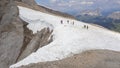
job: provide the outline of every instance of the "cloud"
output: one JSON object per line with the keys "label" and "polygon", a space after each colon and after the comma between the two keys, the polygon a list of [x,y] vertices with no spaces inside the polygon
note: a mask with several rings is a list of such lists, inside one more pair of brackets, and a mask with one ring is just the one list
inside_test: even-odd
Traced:
{"label": "cloud", "polygon": [[87,5],[93,5],[95,3],[91,1],[86,1],[74,0],[70,0],[68,1],[62,1],[57,4],[58,6],[62,7],[66,6],[70,7],[74,6]]}
{"label": "cloud", "polygon": [[51,3],[54,3],[58,0],[50,0]]}
{"label": "cloud", "polygon": [[67,6],[70,7],[73,5],[71,1],[65,2],[67,1],[62,1],[57,4],[57,5],[61,7]]}
{"label": "cloud", "polygon": [[117,1],[117,4],[120,4],[120,1]]}
{"label": "cloud", "polygon": [[70,6],[76,5],[77,1],[71,0],[67,1],[62,1],[58,3],[58,6],[64,7],[65,6],[72,7]]}
{"label": "cloud", "polygon": [[84,1],[79,3],[82,5],[90,5],[94,4],[94,2],[90,2]]}
{"label": "cloud", "polygon": [[40,4],[44,6],[48,7],[52,9],[63,11],[71,11],[72,9],[73,13],[75,11],[79,11],[88,9],[92,9],[101,8],[103,10],[105,10],[114,8],[117,9],[115,8],[119,9],[120,5],[120,0],[103,0],[105,1],[101,0],[37,0],[39,3]]}

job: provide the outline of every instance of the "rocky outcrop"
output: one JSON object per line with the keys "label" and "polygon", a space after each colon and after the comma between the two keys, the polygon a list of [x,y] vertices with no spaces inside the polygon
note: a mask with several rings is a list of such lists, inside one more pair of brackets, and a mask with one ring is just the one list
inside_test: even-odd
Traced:
{"label": "rocky outcrop", "polygon": [[38,48],[48,44],[52,41],[51,35],[52,31],[51,32],[48,28],[44,29],[36,34],[34,35],[33,36],[33,32],[27,28],[27,23],[23,21],[19,18],[19,11],[15,2],[13,1],[15,0],[1,0],[0,3],[0,68],[7,68],[11,65],[24,58],[33,52],[35,52]]}
{"label": "rocky outcrop", "polygon": [[38,4],[34,1],[36,0],[14,0],[16,1],[24,3],[30,6],[34,6]]}
{"label": "rocky outcrop", "polygon": [[2,18],[2,17],[5,12],[5,9],[7,5],[5,5],[9,3],[8,2],[7,0],[0,0],[0,22]]}
{"label": "rocky outcrop", "polygon": [[0,3],[2,3],[2,5],[4,6],[0,7],[5,9],[1,9],[2,14],[3,12],[2,16],[0,13],[1,17],[0,24],[0,68],[8,68],[8,66],[14,63],[15,63],[16,60],[20,52],[20,50],[22,46],[24,37],[23,34],[23,29],[24,31],[23,26],[23,24],[19,17],[18,18],[18,13],[19,13],[18,9],[14,2],[11,0],[4,0],[4,1],[2,0]]}
{"label": "rocky outcrop", "polygon": [[50,28],[45,28],[40,31],[41,32],[38,31],[34,36],[25,49],[21,51],[23,52],[21,54],[18,58],[18,61],[23,59],[29,55],[33,52],[36,52],[39,48],[44,46],[45,45],[50,44],[48,43],[52,42],[52,36],[51,33],[53,32],[48,29]]}
{"label": "rocky outcrop", "polygon": [[87,51],[80,54],[78,54],[68,58],[62,60],[50,62],[46,62],[42,63],[41,61],[41,63],[31,64],[26,66],[18,67],[21,68],[120,68],[120,57],[119,59],[120,55],[120,52],[111,51],[107,50],[94,50],[90,51]]}

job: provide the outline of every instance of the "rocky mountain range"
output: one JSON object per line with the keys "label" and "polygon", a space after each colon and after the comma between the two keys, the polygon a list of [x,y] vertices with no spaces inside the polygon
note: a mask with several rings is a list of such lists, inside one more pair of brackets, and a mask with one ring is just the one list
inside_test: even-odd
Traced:
{"label": "rocky mountain range", "polygon": [[[32,53],[37,51],[40,48],[52,42],[54,38],[53,37],[52,32],[53,34],[53,30],[50,30],[50,28],[45,28],[40,31],[36,31],[38,32],[34,34],[32,30],[28,29],[27,24],[28,26],[28,22],[23,21],[19,16],[19,12],[18,5],[33,9],[38,11],[50,14],[60,16],[67,18],[74,19],[74,17],[70,15],[66,14],[56,11],[46,8],[42,6],[38,6],[34,0],[1,0],[0,3],[0,68],[9,68],[9,66],[16,63],[25,58]],[[65,58],[66,59],[56,61],[39,63],[35,64],[31,64],[27,66],[23,66],[19,68],[81,68],[79,67],[84,68],[120,68],[120,53],[116,51],[102,50],[94,50],[92,51],[87,51],[71,57]],[[91,63],[92,62],[94,63]]]}
{"label": "rocky mountain range", "polygon": [[88,10],[89,11],[86,10],[82,12],[79,13],[81,14],[78,14],[75,16],[77,20],[78,20],[89,23],[100,25],[108,29],[113,30],[119,32],[120,31],[119,27],[120,21],[120,12],[118,11],[114,11],[116,12],[111,13],[108,15],[106,15],[102,14],[100,10],[96,11],[98,10],[92,10],[94,11],[90,10],[92,11]]}
{"label": "rocky mountain range", "polygon": [[107,17],[110,18],[117,20],[115,19],[120,20],[120,11],[115,11],[117,12],[114,12]]}
{"label": "rocky mountain range", "polygon": [[84,10],[77,14],[75,15],[77,16],[81,15],[85,15],[88,16],[86,15],[91,16],[101,16],[102,15],[99,9],[95,9],[97,10]]}

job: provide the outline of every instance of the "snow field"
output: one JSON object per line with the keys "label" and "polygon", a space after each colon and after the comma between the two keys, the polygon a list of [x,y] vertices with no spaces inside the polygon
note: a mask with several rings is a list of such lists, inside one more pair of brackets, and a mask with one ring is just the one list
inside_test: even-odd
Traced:
{"label": "snow field", "polygon": [[[45,62],[49,61],[53,61],[58,60],[69,57],[75,54],[81,53],[82,51],[94,49],[107,49],[111,50],[120,51],[120,34],[98,27],[88,24],[74,20],[53,15],[48,14],[37,11],[30,9],[24,7],[18,6],[19,7],[20,15],[21,19],[29,23],[29,25],[27,27],[33,31],[33,33],[35,33],[43,28],[48,27],[52,29],[53,29],[54,41],[49,44],[43,47],[38,49],[38,50],[27,57],[19,62],[10,66],[10,68],[13,68],[18,67],[23,65],[27,65],[31,63]],[[90,27],[87,29],[82,27],[85,25],[87,25]],[[61,24],[60,20],[63,20],[63,24]],[[70,21],[68,25],[67,20],[69,20]],[[74,21],[74,26],[72,23]]]}

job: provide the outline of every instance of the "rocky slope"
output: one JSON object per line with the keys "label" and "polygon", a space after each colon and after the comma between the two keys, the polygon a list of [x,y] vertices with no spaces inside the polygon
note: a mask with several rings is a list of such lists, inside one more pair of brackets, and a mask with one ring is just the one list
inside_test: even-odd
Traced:
{"label": "rocky slope", "polygon": [[[37,52],[35,51],[39,49],[39,48],[44,46],[45,45],[50,44],[48,43],[52,42],[52,38],[51,33],[53,32],[48,29],[50,28],[44,28],[46,29],[42,29],[39,33],[39,31],[35,34],[29,42],[25,41],[28,39],[25,39],[23,49],[22,49],[20,54],[17,60],[18,61],[19,61],[31,54],[33,52]],[[29,34],[28,34],[25,36],[29,36]],[[49,38],[50,36],[50,40]],[[26,44],[27,43],[29,44]]]}
{"label": "rocky slope", "polygon": [[24,36],[23,37],[23,32],[24,30],[22,26],[23,26],[23,24],[19,17],[18,16],[18,10],[14,2],[6,0],[2,0],[0,3],[1,3],[5,6],[2,7],[4,8],[0,10],[5,14],[3,14],[1,15],[0,26],[0,67],[3,68],[8,68],[8,66],[16,62],[16,57],[19,55],[21,47],[22,47]]}
{"label": "rocky slope", "polygon": [[[12,0],[1,0],[0,3],[1,7],[0,5],[0,12],[1,10],[0,15],[0,68],[7,68],[12,64],[24,58],[30,54],[30,53],[35,52],[38,48],[43,46],[51,42],[52,40],[52,38],[49,39],[49,38],[51,34],[53,32],[48,29],[50,28],[46,28],[35,34],[33,34],[31,30],[30,30],[26,27],[27,25],[27,23],[21,20],[18,15],[19,13],[16,3]],[[26,2],[25,0],[23,1]],[[28,1],[27,3],[29,3]]]}
{"label": "rocky slope", "polygon": [[71,57],[58,61],[49,62],[43,63],[31,64],[27,66],[18,67],[21,68],[120,68],[120,57],[119,59],[120,55],[120,52],[111,51],[107,50],[93,50],[91,51],[86,51],[80,54],[75,55]]}
{"label": "rocky slope", "polygon": [[30,8],[36,10],[46,13],[47,13],[60,16],[70,18],[75,19],[74,16],[72,16],[66,13],[64,13],[50,9],[40,5],[36,5],[38,4],[34,1],[36,0],[16,0],[17,5],[18,5]]}

